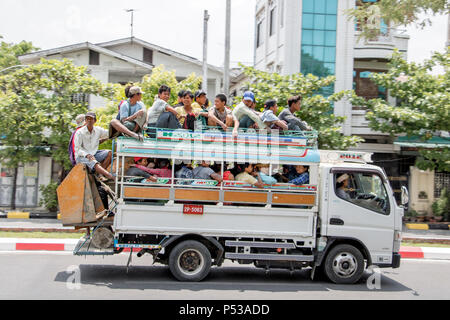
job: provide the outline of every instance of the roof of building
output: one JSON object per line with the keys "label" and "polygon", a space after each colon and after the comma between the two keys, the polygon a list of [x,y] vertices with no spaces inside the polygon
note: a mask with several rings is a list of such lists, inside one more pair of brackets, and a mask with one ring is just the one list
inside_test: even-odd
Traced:
{"label": "roof of building", "polygon": [[92,50],[103,54],[117,58],[150,70],[155,66],[150,64],[128,56],[122,54],[108,49],[88,42],[81,43],[50,49],[38,51],[19,56],[19,60],[22,62],[25,62],[54,55],[68,53],[86,49]]}
{"label": "roof of building", "polygon": [[[95,44],[89,42],[85,42],[56,48],[38,51],[19,56],[20,61],[25,62],[58,54],[74,52],[79,50],[88,49],[126,61],[145,68],[151,69],[155,66],[153,65],[120,53],[108,48],[118,45],[130,43],[136,43],[146,48],[154,50],[186,61],[197,65],[202,66],[202,62],[196,58],[156,45],[134,37],[129,37],[121,39]],[[212,65],[208,63],[208,68],[217,72],[223,73],[223,69]]]}
{"label": "roof of building", "polygon": [[[190,56],[156,45],[135,37],[129,37],[125,38],[96,44],[101,47],[110,47],[130,43],[136,43],[150,49],[172,56],[179,58],[198,65],[202,67],[202,61]],[[218,67],[208,64],[208,68],[212,69],[218,72],[223,72],[222,68]]]}

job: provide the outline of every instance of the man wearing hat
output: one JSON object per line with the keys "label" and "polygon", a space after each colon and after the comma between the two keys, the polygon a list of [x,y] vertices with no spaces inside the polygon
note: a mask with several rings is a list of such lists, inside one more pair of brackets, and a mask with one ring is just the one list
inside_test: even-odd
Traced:
{"label": "man wearing hat", "polygon": [[341,198],[345,200],[351,200],[351,198],[349,194],[346,190],[348,187],[348,181],[350,176],[348,174],[344,173],[345,174],[342,174],[336,178],[336,194]]}
{"label": "man wearing hat", "polygon": [[239,127],[248,128],[249,126],[249,122],[252,121],[257,124],[259,129],[263,129],[266,127],[260,118],[257,112],[252,109],[253,104],[256,102],[254,94],[250,91],[246,91],[241,102],[234,109],[232,113],[233,117],[239,121]]}
{"label": "man wearing hat", "polygon": [[109,133],[108,131],[100,127],[94,126],[96,120],[96,114],[93,112],[88,112],[85,116],[85,121],[86,125],[77,131],[74,138],[75,159],[77,164],[81,163],[86,165],[90,170],[92,172],[96,172],[112,180],[114,176],[106,170],[111,163],[112,154],[110,150],[98,150],[99,145],[101,140],[108,139]]}
{"label": "man wearing hat", "polygon": [[120,120],[113,119],[110,124],[109,137],[114,138],[121,134],[131,137],[136,139],[143,140],[142,136],[136,132],[142,131],[147,120],[147,115],[145,105],[141,102],[143,93],[140,87],[134,86],[129,89],[129,99],[124,102],[120,107],[119,116]]}

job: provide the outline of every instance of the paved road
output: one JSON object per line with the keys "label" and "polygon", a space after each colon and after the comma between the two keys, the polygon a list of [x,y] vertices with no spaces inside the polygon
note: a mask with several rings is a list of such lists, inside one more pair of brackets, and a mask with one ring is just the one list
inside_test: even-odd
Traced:
{"label": "paved road", "polygon": [[[228,263],[220,268],[214,268],[206,280],[200,283],[181,283],[173,280],[167,267],[159,265],[151,265],[151,257],[133,258],[133,263],[127,275],[126,270],[127,254],[105,257],[76,257],[68,253],[49,253],[3,252],[0,256],[0,280],[1,286],[0,299],[160,299],[165,300],[180,299],[203,300],[216,299],[232,300],[249,299],[280,300],[331,299],[450,299],[450,261],[403,260],[401,269],[381,269],[380,289],[369,290],[365,281],[372,275],[367,273],[363,282],[349,286],[331,284],[323,280],[314,282],[309,279],[310,270],[295,271],[292,275],[285,270],[272,271],[267,276],[264,271],[250,266]],[[80,288],[69,288],[75,284],[67,280],[76,279],[80,275]],[[72,272],[79,267],[80,273]]]}

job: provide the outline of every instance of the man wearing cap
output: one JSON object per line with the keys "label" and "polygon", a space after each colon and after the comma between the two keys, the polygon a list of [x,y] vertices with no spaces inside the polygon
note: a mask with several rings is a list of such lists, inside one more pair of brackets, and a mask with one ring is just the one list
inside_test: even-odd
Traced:
{"label": "man wearing cap", "polygon": [[241,127],[248,128],[248,126],[244,125],[241,120],[245,120],[245,116],[256,123],[259,129],[263,129],[266,127],[262,121],[256,111],[251,108],[256,101],[253,92],[247,90],[244,94],[243,99],[234,109],[232,113],[233,117],[239,121],[239,127]]}
{"label": "man wearing cap", "polygon": [[146,123],[147,117],[145,105],[141,102],[143,93],[140,87],[134,86],[129,89],[129,99],[122,104],[120,108],[119,116],[120,120],[114,119],[111,122],[109,137],[114,138],[121,134],[137,139],[142,140],[142,136],[136,132],[142,131]]}
{"label": "man wearing cap", "polygon": [[74,138],[75,159],[77,164],[81,163],[86,165],[90,170],[92,172],[96,172],[112,180],[114,176],[106,170],[111,163],[112,154],[110,150],[98,150],[100,140],[108,139],[109,133],[108,131],[100,127],[94,126],[96,119],[96,114],[93,112],[88,112],[85,116],[85,121],[86,125],[77,131]]}

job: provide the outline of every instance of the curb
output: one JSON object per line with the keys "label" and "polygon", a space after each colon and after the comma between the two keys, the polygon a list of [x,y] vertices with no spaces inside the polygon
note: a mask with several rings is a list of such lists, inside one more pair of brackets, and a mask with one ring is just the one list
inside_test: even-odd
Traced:
{"label": "curb", "polygon": [[414,223],[409,223],[405,224],[408,229],[413,230],[450,230],[450,224],[446,223],[442,224],[437,224],[429,223],[431,224],[424,223],[426,224]]}
{"label": "curb", "polygon": [[56,219],[60,220],[60,214],[50,213],[27,212],[17,212],[13,211],[9,212],[4,212],[0,211],[0,219]]}
{"label": "curb", "polygon": [[73,251],[76,245],[79,241],[79,239],[29,239],[7,238],[0,238],[0,251]]}
{"label": "curb", "polygon": [[403,259],[429,259],[446,260],[450,260],[450,248],[428,247],[401,247],[399,253]]}
{"label": "curb", "polygon": [[[7,238],[0,238],[0,251],[73,251],[80,239],[29,239]],[[446,260],[450,260],[450,248],[426,247],[405,247],[400,248],[400,254],[402,259],[425,259]],[[130,250],[123,250],[126,252]]]}

